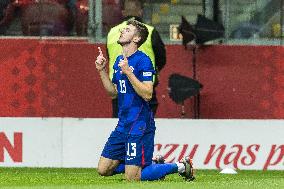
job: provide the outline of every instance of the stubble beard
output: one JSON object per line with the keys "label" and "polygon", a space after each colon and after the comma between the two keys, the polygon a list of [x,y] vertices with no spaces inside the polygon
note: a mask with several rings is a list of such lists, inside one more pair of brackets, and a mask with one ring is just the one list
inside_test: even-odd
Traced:
{"label": "stubble beard", "polygon": [[130,39],[129,41],[125,41],[123,42],[119,40],[118,39],[117,43],[122,46],[124,46],[131,43]]}

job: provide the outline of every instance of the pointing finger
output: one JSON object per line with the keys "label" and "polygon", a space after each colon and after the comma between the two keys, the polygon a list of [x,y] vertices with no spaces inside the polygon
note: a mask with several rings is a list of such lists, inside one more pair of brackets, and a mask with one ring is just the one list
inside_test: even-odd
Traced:
{"label": "pointing finger", "polygon": [[100,47],[98,47],[98,48],[100,55],[103,55],[102,51]]}

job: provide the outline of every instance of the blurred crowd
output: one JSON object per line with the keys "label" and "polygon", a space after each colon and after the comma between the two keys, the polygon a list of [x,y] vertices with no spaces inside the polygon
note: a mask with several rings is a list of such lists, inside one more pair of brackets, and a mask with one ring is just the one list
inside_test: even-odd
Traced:
{"label": "blurred crowd", "polygon": [[[87,36],[89,15],[88,16],[89,7],[88,0],[0,0],[0,35],[9,35],[9,28],[13,28],[13,24],[19,25],[22,35],[27,36],[68,36],[72,35],[83,36]],[[111,27],[118,24],[122,20],[121,9],[121,0],[103,0],[102,20],[103,32],[107,33]]]}

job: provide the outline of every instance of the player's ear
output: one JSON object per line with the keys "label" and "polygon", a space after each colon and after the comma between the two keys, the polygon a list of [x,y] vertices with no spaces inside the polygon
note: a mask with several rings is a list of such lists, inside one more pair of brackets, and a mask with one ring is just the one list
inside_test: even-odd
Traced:
{"label": "player's ear", "polygon": [[134,36],[133,41],[133,42],[138,43],[141,39],[141,37],[139,36]]}

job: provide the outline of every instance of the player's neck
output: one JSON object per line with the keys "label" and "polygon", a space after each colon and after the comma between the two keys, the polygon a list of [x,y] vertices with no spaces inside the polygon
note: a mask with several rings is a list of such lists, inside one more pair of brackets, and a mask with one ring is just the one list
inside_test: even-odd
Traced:
{"label": "player's neck", "polygon": [[123,47],[123,52],[126,56],[127,57],[131,56],[133,54],[137,51],[137,45],[135,44],[130,43],[132,44],[128,44],[124,46]]}

